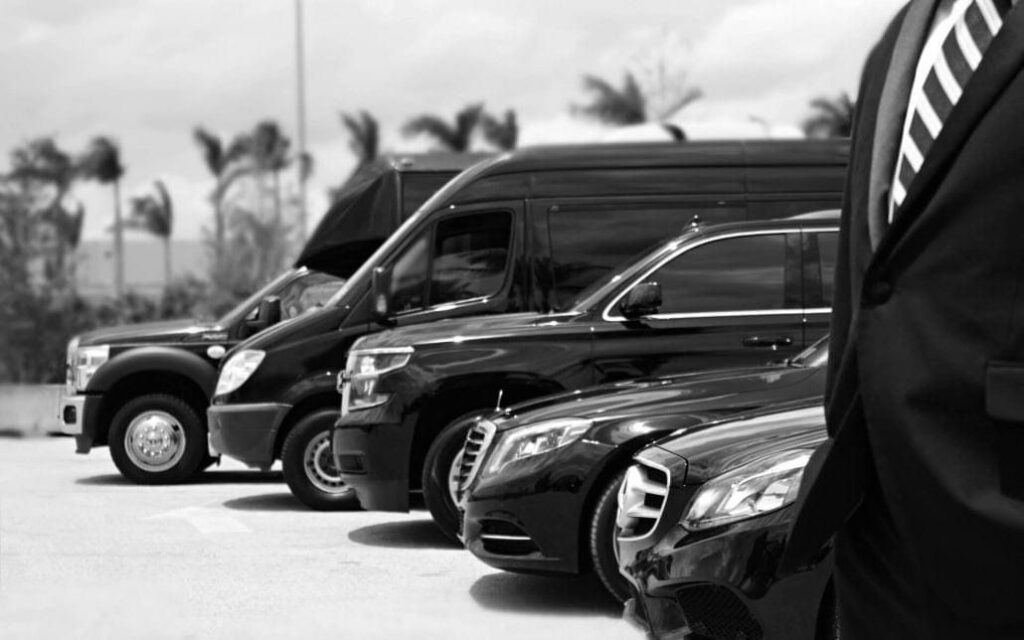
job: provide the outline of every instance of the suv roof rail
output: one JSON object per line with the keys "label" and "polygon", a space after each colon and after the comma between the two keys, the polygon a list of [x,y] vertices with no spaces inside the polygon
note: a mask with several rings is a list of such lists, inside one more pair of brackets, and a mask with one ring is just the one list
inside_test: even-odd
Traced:
{"label": "suv roof rail", "polygon": [[807,220],[811,221],[816,220],[837,220],[840,216],[840,209],[826,209],[816,211],[798,214],[785,218],[788,220]]}

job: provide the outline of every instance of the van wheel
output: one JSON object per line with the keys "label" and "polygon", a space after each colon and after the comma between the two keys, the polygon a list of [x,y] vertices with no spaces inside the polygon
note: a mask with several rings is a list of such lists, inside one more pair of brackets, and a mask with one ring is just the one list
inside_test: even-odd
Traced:
{"label": "van wheel", "polygon": [[434,521],[446,537],[458,545],[463,545],[460,539],[462,518],[456,503],[456,478],[462,450],[468,432],[473,426],[473,419],[480,415],[481,411],[473,411],[458,418],[445,427],[432,442],[424,461],[422,480],[424,501]]}
{"label": "van wheel", "polygon": [[613,476],[604,488],[595,505],[589,528],[589,551],[593,567],[609,593],[619,602],[624,602],[631,596],[626,579],[620,573],[615,541],[616,529],[617,496],[625,475],[625,470]]}
{"label": "van wheel", "polygon": [[283,475],[293,495],[306,505],[316,510],[327,511],[352,510],[358,506],[353,490],[342,481],[331,451],[331,429],[338,416],[337,410],[320,410],[307,415],[294,426],[283,444],[281,457]]}
{"label": "van wheel", "polygon": [[198,412],[181,398],[166,394],[150,394],[135,398],[126,403],[114,416],[108,437],[108,443],[112,459],[124,478],[140,484],[169,484],[187,481],[200,471],[207,459],[206,429]]}

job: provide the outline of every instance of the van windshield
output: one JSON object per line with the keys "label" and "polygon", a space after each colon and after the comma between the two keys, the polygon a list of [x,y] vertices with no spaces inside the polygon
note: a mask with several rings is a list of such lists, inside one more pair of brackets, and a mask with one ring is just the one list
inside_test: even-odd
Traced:
{"label": "van windshield", "polygon": [[470,183],[476,180],[494,161],[488,160],[479,163],[463,171],[447,183],[419,207],[417,211],[404,222],[397,229],[353,274],[325,305],[329,307],[337,306],[361,283],[369,283],[371,271],[378,266],[384,258],[409,237],[413,230],[420,225],[435,210]]}

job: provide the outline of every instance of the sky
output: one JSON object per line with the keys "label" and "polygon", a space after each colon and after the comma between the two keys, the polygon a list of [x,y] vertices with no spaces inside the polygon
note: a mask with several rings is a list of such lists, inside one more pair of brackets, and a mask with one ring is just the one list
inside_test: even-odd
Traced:
{"label": "sky", "polygon": [[[428,111],[449,118],[465,104],[482,101],[496,115],[514,108],[520,123],[520,145],[622,139],[622,135],[572,113],[572,105],[587,103],[580,77],[590,73],[620,84],[627,69],[650,81],[660,62],[670,80],[701,88],[704,97],[669,119],[683,127],[691,138],[796,136],[813,97],[855,92],[866,54],[904,0],[494,0],[301,0],[304,14],[307,144],[317,163],[307,196],[311,227],[327,207],[326,189],[342,182],[355,163],[338,113],[366,109],[380,119],[385,152],[421,152],[432,147],[428,140],[402,137],[401,125],[411,117]],[[78,153],[94,135],[108,135],[119,142],[127,172],[123,181],[124,198],[149,191],[155,178],[167,183],[176,206],[175,238],[197,238],[213,221],[208,196],[214,185],[190,132],[199,124],[228,139],[266,118],[276,119],[294,142],[296,135],[295,0],[0,0],[0,154],[39,136],[54,136],[63,148]],[[111,190],[86,183],[75,187],[72,198],[86,205],[85,237],[104,238],[112,217]]]}

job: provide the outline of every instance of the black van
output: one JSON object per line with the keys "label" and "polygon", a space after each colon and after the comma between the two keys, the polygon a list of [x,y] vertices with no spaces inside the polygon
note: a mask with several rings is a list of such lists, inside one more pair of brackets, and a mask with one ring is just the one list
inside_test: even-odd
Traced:
{"label": "black van", "polygon": [[255,467],[266,468],[280,457],[289,487],[305,504],[319,509],[348,508],[355,500],[341,479],[331,456],[330,430],[336,418],[338,403],[335,381],[353,341],[367,333],[452,317],[563,309],[595,280],[697,222],[719,223],[780,218],[839,205],[848,157],[848,142],[799,140],[557,146],[526,148],[475,165],[441,189],[356,272],[324,310],[278,326],[237,347],[223,366],[209,415],[212,448]]}
{"label": "black van", "polygon": [[386,157],[360,169],[325,215],[293,267],[215,321],[192,319],[104,328],[74,337],[67,347],[67,384],[58,410],[63,432],[76,436],[78,453],[87,454],[94,445],[110,444],[110,454],[123,476],[133,481],[150,484],[184,481],[214,460],[207,453],[206,409],[217,379],[217,367],[228,350],[259,331],[325,303],[341,285],[421,203],[463,169],[486,157],[481,155],[440,153]]}

